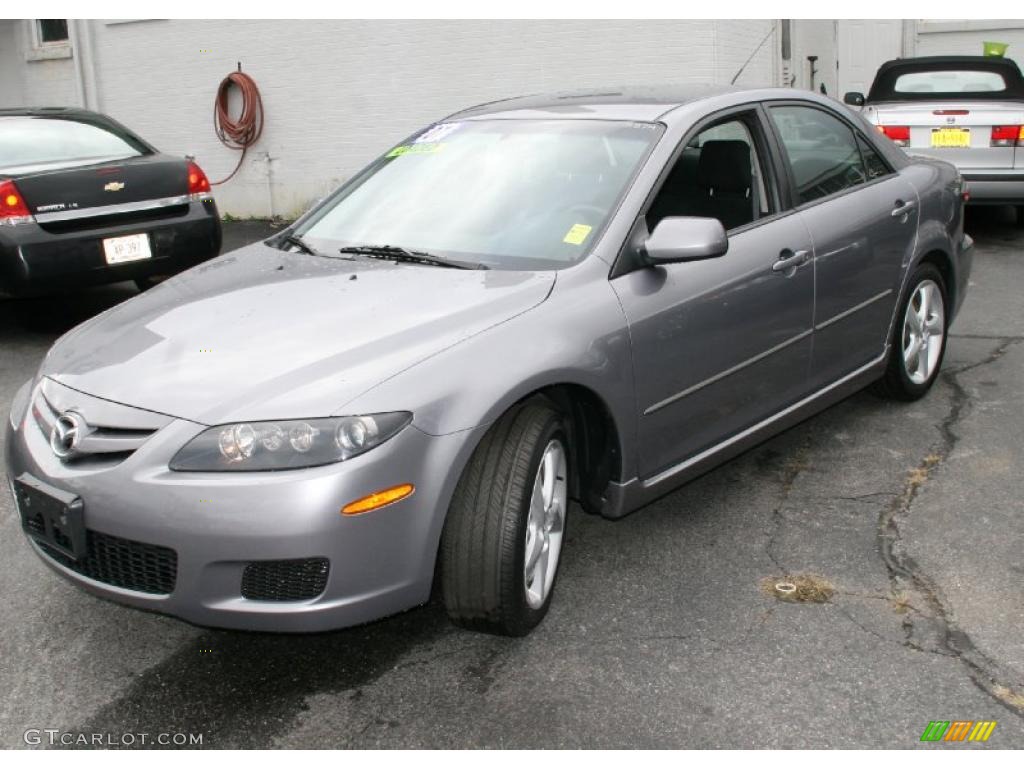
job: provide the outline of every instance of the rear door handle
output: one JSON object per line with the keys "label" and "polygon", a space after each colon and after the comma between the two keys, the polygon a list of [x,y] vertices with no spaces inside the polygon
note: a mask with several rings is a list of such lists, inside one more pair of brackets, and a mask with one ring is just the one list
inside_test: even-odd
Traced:
{"label": "rear door handle", "polygon": [[895,218],[899,218],[911,212],[916,206],[916,205],[913,201],[904,203],[902,200],[896,200],[894,208],[891,213],[891,216]]}
{"label": "rear door handle", "polygon": [[774,272],[786,272],[791,269],[801,266],[809,261],[810,255],[808,250],[800,250],[793,252],[787,249],[782,251],[778,260],[772,264],[771,270]]}

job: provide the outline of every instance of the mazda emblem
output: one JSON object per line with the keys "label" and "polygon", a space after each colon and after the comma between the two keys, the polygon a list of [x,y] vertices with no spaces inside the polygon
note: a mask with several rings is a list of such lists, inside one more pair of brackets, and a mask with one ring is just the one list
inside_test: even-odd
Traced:
{"label": "mazda emblem", "polygon": [[71,411],[66,411],[57,418],[50,435],[50,445],[55,455],[62,459],[66,459],[74,455],[78,446],[86,431],[86,424],[80,415]]}

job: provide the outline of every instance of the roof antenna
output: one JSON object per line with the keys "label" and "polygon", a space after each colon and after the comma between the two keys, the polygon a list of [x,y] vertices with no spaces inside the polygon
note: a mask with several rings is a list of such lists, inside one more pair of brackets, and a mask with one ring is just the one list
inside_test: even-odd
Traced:
{"label": "roof antenna", "polygon": [[747,66],[767,41],[775,32],[775,26],[773,22],[768,33],[761,41],[734,76],[730,82],[730,85],[734,85]]}

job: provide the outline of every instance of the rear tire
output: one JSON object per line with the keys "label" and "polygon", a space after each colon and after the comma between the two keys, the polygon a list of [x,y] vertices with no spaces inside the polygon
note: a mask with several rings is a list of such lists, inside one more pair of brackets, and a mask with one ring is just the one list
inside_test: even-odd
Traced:
{"label": "rear tire", "polygon": [[936,379],[941,368],[946,346],[948,325],[948,295],[942,275],[934,265],[927,263],[918,266],[908,283],[908,289],[899,306],[885,374],[873,387],[875,393],[887,398],[908,401],[917,400],[926,394]]}
{"label": "rear tire", "polygon": [[555,586],[568,509],[569,445],[562,415],[544,398],[534,398],[510,410],[490,428],[471,458],[457,485],[444,527],[441,546],[441,575],[443,598],[451,621],[462,627],[504,635],[523,636],[546,616]]}

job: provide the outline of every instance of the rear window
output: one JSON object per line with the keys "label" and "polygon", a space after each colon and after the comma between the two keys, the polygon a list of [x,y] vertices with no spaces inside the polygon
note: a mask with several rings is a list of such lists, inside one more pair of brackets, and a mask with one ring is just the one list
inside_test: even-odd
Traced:
{"label": "rear window", "polygon": [[980,92],[1005,92],[1007,86],[1004,78],[1000,73],[969,70],[946,70],[948,71],[910,72],[900,75],[895,79],[894,89],[895,93],[933,93],[956,94]]}
{"label": "rear window", "polygon": [[132,157],[148,153],[148,148],[130,136],[117,132],[110,126],[71,119],[35,116],[0,116],[0,170],[7,172],[25,172],[78,165]]}
{"label": "rear window", "polygon": [[878,71],[867,98],[868,102],[901,101],[958,101],[966,99],[979,100],[1024,100],[1024,80],[1015,62],[1009,59],[976,57],[961,57],[939,58],[931,58],[898,60],[884,64]]}

